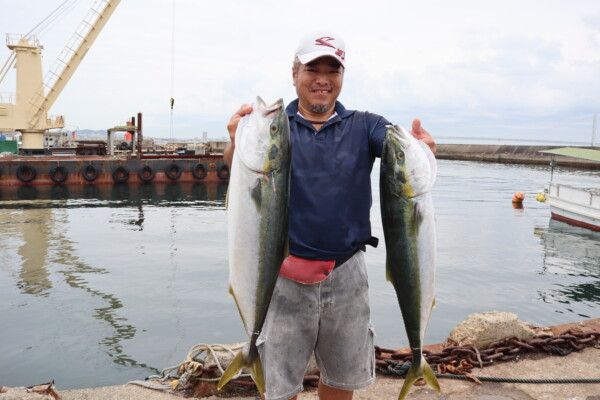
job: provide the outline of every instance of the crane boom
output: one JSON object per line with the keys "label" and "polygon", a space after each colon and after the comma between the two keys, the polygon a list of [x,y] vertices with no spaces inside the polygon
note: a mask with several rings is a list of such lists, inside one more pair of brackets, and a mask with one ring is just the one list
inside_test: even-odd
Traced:
{"label": "crane boom", "polygon": [[[64,127],[64,117],[48,118],[47,112],[58,98],[109,19],[119,4],[121,0],[97,0],[94,4],[68,43],[47,75],[45,82],[42,76],[41,55],[42,47],[35,36],[29,35],[7,35],[7,47],[12,50],[11,57],[15,57],[17,71],[15,103],[0,103],[0,131],[20,131],[22,134],[23,150],[43,150],[43,133],[49,129]],[[12,64],[15,60],[10,60],[6,62]]]}
{"label": "crane boom", "polygon": [[[46,81],[41,89],[36,95],[42,98],[41,103],[33,115],[29,123],[31,129],[34,127],[41,116],[50,109],[63,90],[111,16],[121,0],[99,0],[89,12],[59,57],[53,69],[49,73]],[[44,97],[44,88],[49,88],[47,93]],[[34,98],[33,104],[38,103]]]}

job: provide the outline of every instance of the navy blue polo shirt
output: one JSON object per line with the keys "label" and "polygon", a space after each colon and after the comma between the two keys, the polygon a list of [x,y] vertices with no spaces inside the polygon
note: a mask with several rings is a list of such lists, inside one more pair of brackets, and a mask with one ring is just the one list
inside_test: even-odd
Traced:
{"label": "navy blue polo shirt", "polygon": [[291,254],[305,258],[319,260],[333,260],[353,253],[371,237],[370,214],[372,199],[370,174],[376,157],[380,158],[388,120],[376,114],[345,109],[341,103],[336,102],[335,109],[337,115],[326,122],[318,131],[298,113],[298,98],[287,106],[286,110],[290,122],[292,157],[290,192],[289,237]]}

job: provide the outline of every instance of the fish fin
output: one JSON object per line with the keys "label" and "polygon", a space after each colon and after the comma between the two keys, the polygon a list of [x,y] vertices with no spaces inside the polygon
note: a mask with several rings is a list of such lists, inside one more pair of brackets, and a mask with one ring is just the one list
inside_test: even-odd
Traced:
{"label": "fish fin", "polygon": [[386,261],[386,280],[389,282],[393,283],[391,272],[391,268],[390,267],[389,262]]}
{"label": "fish fin", "polygon": [[290,254],[289,243],[289,237],[287,237],[284,243],[283,259],[287,258]]}
{"label": "fish fin", "polygon": [[239,351],[221,377],[218,383],[217,388],[219,390],[233,378],[234,378],[239,371],[244,367],[244,362],[243,351]]}
{"label": "fish fin", "polygon": [[262,363],[258,354],[253,361],[250,367],[251,373],[252,378],[255,383],[257,388],[262,395],[265,391],[265,382],[263,372]]}
{"label": "fish fin", "polygon": [[262,191],[261,180],[257,179],[254,186],[250,189],[250,196],[258,212],[260,212],[262,205]]}
{"label": "fish fin", "polygon": [[410,367],[399,395],[398,400],[402,400],[406,398],[414,382],[421,377],[432,387],[439,393],[441,393],[441,389],[439,383],[435,374],[423,356],[418,364],[413,361]]}
{"label": "fish fin", "polygon": [[243,314],[241,311],[241,309],[236,296],[231,285],[229,285],[229,292],[232,296],[233,297],[237,308],[241,319],[245,329],[247,330],[247,325]]}
{"label": "fish fin", "polygon": [[414,202],[413,213],[413,224],[415,235],[418,235],[419,229],[424,219],[423,213],[422,213],[418,202]]}
{"label": "fish fin", "polygon": [[229,193],[229,189],[230,187],[229,184],[226,192],[225,207],[225,209],[228,210]]}
{"label": "fish fin", "polygon": [[413,384],[420,376],[419,370],[419,366],[413,361],[410,367],[406,377],[404,379],[404,383],[402,387],[399,395],[398,400],[404,400],[408,394]]}
{"label": "fish fin", "polygon": [[425,381],[439,393],[441,393],[441,389],[438,381],[433,370],[427,362],[423,360],[423,377]]}

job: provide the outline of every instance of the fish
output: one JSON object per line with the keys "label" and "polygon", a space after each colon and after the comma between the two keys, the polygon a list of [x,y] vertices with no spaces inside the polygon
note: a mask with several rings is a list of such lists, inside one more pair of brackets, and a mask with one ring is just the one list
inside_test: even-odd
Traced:
{"label": "fish", "polygon": [[243,368],[248,368],[259,391],[264,394],[265,386],[262,365],[256,344],[264,323],[282,262],[287,252],[287,238],[291,149],[289,121],[281,98],[269,107],[258,95],[251,111],[239,121],[235,136],[235,146],[226,201],[228,226],[229,290],[234,299],[248,337],[248,342],[237,354],[223,374],[217,386],[219,390]]}
{"label": "fish", "polygon": [[431,194],[431,189],[435,181],[437,170],[435,157],[427,145],[399,126],[390,125],[387,129],[382,152],[380,174],[380,200],[382,221],[386,248],[386,277],[394,287],[400,307],[413,359],[399,395],[399,400],[406,397],[413,383],[421,377],[440,394],[441,392],[437,378],[422,354],[424,339],[431,312],[435,304],[434,289],[436,239],[434,209]]}

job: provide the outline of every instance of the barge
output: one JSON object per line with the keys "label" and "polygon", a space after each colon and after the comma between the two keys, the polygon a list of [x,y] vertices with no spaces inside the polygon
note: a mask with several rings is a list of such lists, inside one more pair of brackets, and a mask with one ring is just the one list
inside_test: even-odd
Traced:
{"label": "barge", "polygon": [[152,156],[146,155],[139,159],[128,156],[65,156],[44,155],[40,156],[20,156],[0,158],[0,187],[26,185],[89,184],[165,182],[197,182],[201,181],[214,182],[223,182],[229,180],[229,169],[223,160],[222,155],[203,155],[199,156],[185,155],[158,155]]}
{"label": "barge", "polygon": [[[142,152],[143,135],[142,130],[142,113],[137,114],[137,126],[133,116],[126,126],[112,128],[107,130],[106,151],[96,151],[90,152],[84,149],[82,154],[52,154],[52,150],[44,149],[39,155],[21,151],[19,155],[10,155],[6,157],[0,157],[0,187],[26,185],[85,184],[178,182],[221,182],[229,180],[229,168],[224,162],[222,154],[197,155],[193,154],[151,154]],[[131,136],[131,141],[126,143],[129,150],[122,154],[116,154],[113,137],[116,132],[128,132]]]}

